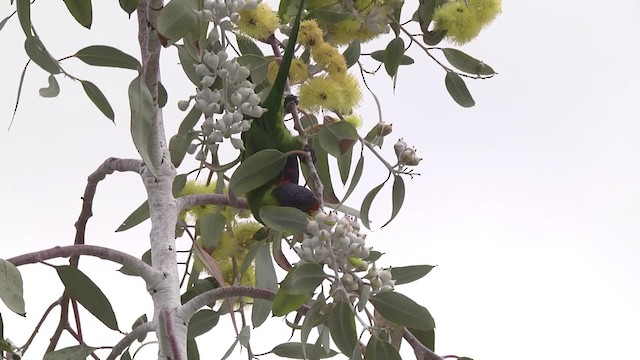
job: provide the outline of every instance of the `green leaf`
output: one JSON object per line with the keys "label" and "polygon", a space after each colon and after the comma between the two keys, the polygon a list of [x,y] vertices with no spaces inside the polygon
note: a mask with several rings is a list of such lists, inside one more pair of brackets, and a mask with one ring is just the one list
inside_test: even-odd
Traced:
{"label": "green leaf", "polygon": [[328,159],[328,154],[326,150],[321,146],[320,146],[318,137],[311,138],[313,142],[312,146],[315,151],[316,157],[316,170],[321,181],[324,187],[323,197],[325,201],[332,203],[336,203],[340,202],[335,195],[331,180],[330,169]]}
{"label": "green leaf", "polygon": [[114,121],[114,112],[111,106],[106,98],[100,89],[94,84],[88,81],[81,80],[82,87],[86,94],[89,98],[104,115],[112,121]]}
{"label": "green leaf", "polygon": [[158,106],[159,108],[163,108],[166,104],[168,100],[168,94],[166,90],[166,89],[161,82],[158,82]]}
{"label": "green leaf", "polygon": [[282,286],[284,286],[289,294],[298,295],[307,294],[311,293],[325,280],[326,276],[321,266],[313,263],[306,263],[296,267],[290,272]]}
{"label": "green leaf", "polygon": [[1,21],[0,22],[0,31],[1,31],[8,21],[12,16],[13,15],[11,15],[6,17]]}
{"label": "green leaf", "polygon": [[268,64],[271,61],[263,56],[252,54],[248,54],[237,57],[237,62],[241,65],[247,67],[250,71],[251,79],[254,84],[259,84],[263,82],[267,77],[268,71]]}
{"label": "green leaf", "polygon": [[343,55],[346,61],[347,68],[349,68],[358,62],[361,54],[361,45],[359,40],[357,39],[352,41],[344,52]]}
{"label": "green leaf", "polygon": [[390,76],[393,77],[397,74],[397,71],[400,64],[405,51],[404,42],[401,37],[397,37],[390,41],[386,48],[384,61],[385,69]]}
{"label": "green leaf", "polygon": [[436,0],[421,0],[417,12],[419,25],[424,34],[425,33],[428,32],[428,29],[433,17],[433,14],[436,7]]}
{"label": "green leaf", "polygon": [[0,298],[10,310],[20,315],[25,316],[25,307],[23,295],[23,284],[21,275],[16,266],[6,260],[0,259],[0,280]]}
{"label": "green leaf", "polygon": [[315,347],[314,344],[306,344],[306,357],[303,352],[303,348],[301,342],[289,342],[278,345],[271,350],[271,354],[272,353],[280,357],[288,358],[293,359],[324,359],[333,357],[339,353],[333,350],[329,350],[328,354],[323,350]]}
{"label": "green leaf", "polygon": [[235,194],[244,194],[259,187],[275,178],[286,164],[287,155],[275,149],[266,149],[252,155],[243,161],[233,174],[229,182],[229,186]]}
{"label": "green leaf", "polygon": [[196,340],[191,338],[192,339],[188,338],[187,341],[187,360],[199,360],[200,358]]}
{"label": "green leaf", "polygon": [[284,284],[291,275],[293,271],[287,275],[283,281],[283,285],[281,285],[277,292],[273,302],[272,308],[272,312],[274,316],[283,316],[299,308],[310,300],[311,296],[307,294],[301,295],[292,295],[287,292],[287,288]]}
{"label": "green leaf", "polygon": [[224,360],[230,356],[232,352],[235,348],[239,341],[237,338],[235,340],[221,359],[222,360]]}
{"label": "green leaf", "polygon": [[351,148],[346,153],[341,156],[337,158],[338,163],[338,167],[342,183],[345,185],[348,179],[351,167],[353,153]]}
{"label": "green leaf", "polygon": [[318,300],[310,307],[306,314],[302,325],[301,332],[302,351],[306,359],[309,347],[305,344],[311,331],[316,325],[316,321],[321,311],[325,304],[325,300]]}
{"label": "green leaf", "polygon": [[351,194],[355,189],[362,175],[364,163],[364,156],[361,154],[360,158],[357,164],[348,189],[347,190],[341,202],[344,203]]}
{"label": "green leaf", "polygon": [[88,346],[84,344],[82,344],[61,349],[45,354],[43,358],[45,360],[79,360],[87,358],[91,353],[98,348]]}
{"label": "green leaf", "polygon": [[116,229],[116,232],[119,232],[127,230],[141,223],[150,217],[148,202],[149,201],[145,201],[125,219],[123,223]]}
{"label": "green leaf", "polygon": [[138,152],[141,156],[146,166],[153,175],[157,177],[157,172],[149,154],[151,125],[153,110],[153,98],[142,77],[138,76],[130,84],[128,91],[131,113],[131,133],[134,144]]}
{"label": "green leaf", "polygon": [[435,329],[427,330],[420,330],[412,328],[407,328],[420,342],[432,351],[435,351]]}
{"label": "green leaf", "polygon": [[188,339],[192,339],[196,337],[206,333],[218,324],[219,316],[217,312],[209,309],[201,309],[193,315],[191,319],[189,320],[187,336]]}
{"label": "green leaf", "polygon": [[444,38],[446,35],[447,31],[445,30],[437,30],[433,31],[430,31],[424,32],[423,36],[423,40],[427,45],[434,46],[441,42]]}
{"label": "green leaf", "polygon": [[413,265],[415,266],[397,267],[392,267],[391,270],[392,278],[396,281],[396,285],[406,284],[417,280],[423,277],[429,273],[434,267],[430,265]]}
{"label": "green leaf", "polygon": [[28,39],[32,37],[31,26],[30,7],[31,3],[30,0],[16,0],[16,10],[19,21],[22,29]]}
{"label": "green leaf", "polygon": [[27,38],[24,45],[25,51],[29,57],[33,61],[44,70],[52,74],[57,74],[61,72],[58,61],[53,58],[46,49],[38,37],[33,36]]}
{"label": "green leaf", "polygon": [[181,164],[193,140],[197,139],[199,135],[199,131],[192,131],[183,136],[181,133],[175,135],[170,139],[169,146],[169,150],[171,159],[174,166],[177,167]]}
{"label": "green leaf", "polygon": [[195,104],[190,111],[185,117],[181,123],[179,127],[178,134],[182,134],[185,135],[192,131],[195,126],[203,113],[195,107]]}
{"label": "green leaf", "polygon": [[384,254],[380,252],[375,250],[371,250],[373,251],[370,251],[370,255],[366,258],[362,260],[365,260],[371,262],[376,261]]}
{"label": "green leaf", "polygon": [[305,213],[296,208],[280,206],[272,206],[270,205],[261,207],[259,211],[259,215],[262,221],[269,227],[275,230],[287,233],[300,234],[305,232],[307,227],[308,219]]}
{"label": "green leaf", "polygon": [[12,350],[11,346],[4,340],[3,339],[5,338],[0,338],[0,355],[3,355],[2,352],[9,352],[9,354]]}
{"label": "green leaf", "polygon": [[367,345],[365,355],[365,360],[402,360],[402,359],[397,349],[393,347],[393,345],[388,342],[379,339],[375,336],[371,336]]}
{"label": "green leaf", "polygon": [[[269,290],[275,292],[278,290],[277,279],[276,274],[271,257],[271,253],[269,249],[269,245],[265,240],[257,244],[258,248],[255,260],[255,269],[256,287],[262,289]],[[271,312],[272,305],[272,301],[263,299],[259,299],[255,298],[253,304],[251,318],[254,328],[256,328],[263,324],[266,320]]]}
{"label": "green leaf", "polygon": [[445,79],[445,85],[449,93],[454,100],[461,106],[467,108],[474,106],[475,102],[468,90],[464,81],[459,75],[448,70]]}
{"label": "green leaf", "polygon": [[95,66],[110,67],[121,68],[135,70],[139,69],[141,65],[137,59],[132,56],[125,53],[118,49],[109,46],[99,45],[94,45],[82,49],[72,56],[75,57],[87,64]]}
{"label": "green leaf", "polygon": [[385,227],[387,225],[396,217],[400,210],[404,201],[405,195],[405,187],[403,178],[399,175],[394,175],[394,181],[392,189],[392,213],[390,219],[381,227]]}
{"label": "green leaf", "polygon": [[72,16],[74,17],[79,24],[88,29],[92,28],[91,27],[92,21],[92,7],[91,0],[64,0],[64,2]]}
{"label": "green leaf", "polygon": [[247,325],[243,327],[238,335],[238,340],[241,345],[246,348],[250,347],[249,346],[250,336],[250,326]]}
{"label": "green leaf", "polygon": [[173,0],[163,7],[158,18],[157,29],[160,35],[169,41],[165,41],[166,44],[172,44],[182,38],[194,29],[198,24],[198,16],[196,12],[198,10],[196,1],[191,0]]}
{"label": "green leaf", "polygon": [[85,274],[75,267],[64,265],[55,267],[58,274],[65,287],[66,291],[100,321],[112,330],[118,331],[117,321],[111,305],[107,298],[97,285],[90,280]]}
{"label": "green leaf", "polygon": [[196,296],[201,294],[207,291],[215,289],[219,287],[218,282],[212,277],[208,277],[204,279],[198,279],[194,281],[192,286],[188,288],[188,289],[181,297],[181,303],[183,304],[192,299]]}
{"label": "green leaf", "polygon": [[50,74],[48,78],[48,82],[49,86],[44,88],[39,89],[39,92],[40,96],[47,98],[55,97],[59,94],[60,90],[59,84],[58,83],[53,74]]}
{"label": "green leaf", "polygon": [[414,328],[421,330],[430,330],[435,328],[435,323],[431,315],[427,309],[419,305],[409,298],[397,292],[384,292],[370,298],[370,302],[383,317],[388,320],[402,326]]}
{"label": "green leaf", "polygon": [[247,37],[243,36],[238,36],[237,38],[238,48],[242,56],[243,55],[251,55],[260,57],[265,58],[263,53],[253,40]]}
{"label": "green leaf", "polygon": [[195,68],[196,60],[191,56],[187,50],[184,45],[176,45],[178,52],[179,60],[184,72],[187,77],[192,83],[198,87],[201,87],[201,77],[196,74]]}
{"label": "green leaf", "polygon": [[120,356],[120,360],[132,360],[132,358],[130,354],[129,349],[128,349],[123,352],[121,358]]}
{"label": "green leaf", "polygon": [[201,246],[207,251],[211,251],[217,247],[223,235],[226,223],[226,217],[219,213],[205,213],[199,220],[202,242]]}
{"label": "green leaf", "polygon": [[357,141],[358,137],[357,130],[349,123],[345,121],[338,121],[340,122],[333,123],[327,126],[322,126],[318,135],[318,138],[321,146],[330,154],[337,158],[347,153]]}
{"label": "green leaf", "polygon": [[119,0],[119,3],[122,10],[126,12],[129,16],[130,17],[133,12],[137,9],[138,4],[139,0]]}
{"label": "green leaf", "polygon": [[[132,330],[134,330],[141,325],[142,325],[148,322],[147,314],[143,314],[135,320],[132,326]],[[147,335],[146,333],[143,333],[136,338],[137,341],[141,343],[143,342]]]}
{"label": "green leaf", "polygon": [[492,75],[496,73],[491,67],[459,50],[451,48],[444,48],[440,50],[442,50],[448,62],[453,66],[459,70],[468,73],[476,75]]}
{"label": "green leaf", "polygon": [[339,301],[336,306],[332,311],[329,318],[329,325],[331,337],[338,348],[343,354],[352,354],[358,342],[357,338],[355,322],[355,317],[350,304],[345,302]]}
{"label": "green leaf", "polygon": [[366,228],[370,230],[370,226],[369,213],[372,203],[375,198],[388,179],[385,180],[385,181],[371,190],[365,197],[361,206],[360,215],[361,213],[361,220],[363,224]]}

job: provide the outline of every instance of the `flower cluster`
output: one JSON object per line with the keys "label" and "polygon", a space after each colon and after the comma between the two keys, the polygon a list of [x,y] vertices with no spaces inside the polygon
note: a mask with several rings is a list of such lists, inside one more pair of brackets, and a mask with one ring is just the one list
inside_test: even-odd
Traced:
{"label": "flower cluster", "polygon": [[[355,77],[347,72],[347,65],[344,57],[335,46],[325,41],[322,30],[315,19],[311,19],[301,22],[297,42],[308,49],[315,63],[311,70],[317,75],[300,85],[299,96],[300,107],[313,112],[317,112],[321,109],[327,109],[348,114],[352,112],[354,107],[358,105],[362,97],[359,85]],[[318,75],[321,71],[325,75]]]}
{"label": "flower cluster", "polygon": [[393,291],[396,281],[392,279],[392,274],[390,269],[377,269],[374,263],[370,268],[368,272],[364,277],[364,279],[368,279],[374,293],[381,292],[386,292]]}
{"label": "flower cluster", "polygon": [[474,39],[484,27],[494,20],[501,10],[501,0],[454,0],[447,2],[435,9],[433,19],[435,23],[435,28],[441,30],[447,30],[446,36],[452,41],[459,44],[464,44]]}
{"label": "flower cluster", "polygon": [[399,164],[407,166],[414,166],[418,165],[422,158],[417,157],[416,153],[416,149],[408,146],[407,142],[400,138],[394,146],[394,150],[396,154]]}
{"label": "flower cluster", "polygon": [[328,265],[332,268],[345,272],[357,269],[365,271],[368,267],[368,263],[362,259],[369,257],[371,248],[365,247],[365,235],[359,232],[360,226],[358,222],[346,216],[339,219],[334,211],[328,214],[320,212],[307,224],[307,232],[303,237],[302,243],[294,248],[302,262],[309,262]]}
{"label": "flower cluster", "polygon": [[[224,30],[230,30],[239,24],[242,12],[255,10],[260,6],[260,1],[254,0],[204,0],[203,9],[198,13],[204,21],[213,22],[219,25]],[[212,42],[218,41],[218,32],[215,26],[207,38]]]}
{"label": "flower cluster", "polygon": [[[228,55],[223,49],[216,53],[205,50],[201,63],[195,65],[196,74],[201,77],[201,88],[195,96],[195,107],[204,113],[205,120],[202,126],[202,133],[206,138],[205,145],[214,146],[225,138],[230,138],[232,144],[236,149],[244,150],[244,145],[241,138],[232,136],[250,129],[252,118],[259,118],[266,110],[260,106],[260,98],[254,91],[255,85],[248,80],[250,73],[249,68],[239,65],[236,60],[227,61]],[[189,101],[181,101],[178,105],[180,109],[184,110],[188,108]],[[212,90],[211,86],[220,80],[223,85]],[[221,117],[214,119],[214,115],[223,113]]]}

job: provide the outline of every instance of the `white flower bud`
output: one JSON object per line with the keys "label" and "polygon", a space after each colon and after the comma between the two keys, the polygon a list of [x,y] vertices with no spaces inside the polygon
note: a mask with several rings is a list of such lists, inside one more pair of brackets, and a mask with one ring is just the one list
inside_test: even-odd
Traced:
{"label": "white flower bud", "polygon": [[408,145],[405,140],[401,138],[394,145],[394,150],[398,159],[399,160],[400,160],[403,152],[407,149]]}
{"label": "white flower bud", "polygon": [[393,291],[394,287],[388,284],[384,284],[380,289],[379,292],[389,292]]}
{"label": "white flower bud", "polygon": [[371,278],[370,283],[374,291],[376,291],[380,289],[382,285],[382,284],[381,280],[377,277],[376,277],[372,279]]}
{"label": "white flower bud", "polygon": [[202,76],[210,75],[212,74],[211,72],[206,65],[202,64],[196,64],[195,67],[195,71],[197,75]]}
{"label": "white flower bud", "polygon": [[329,259],[329,253],[327,249],[323,247],[318,247],[320,248],[315,248],[315,256],[314,258],[316,262],[320,263],[324,262],[328,257]]}
{"label": "white flower bud", "polygon": [[228,57],[228,55],[226,51],[224,50],[220,50],[216,55],[220,58],[220,62],[223,63],[227,61]]}
{"label": "white flower bud", "polygon": [[223,116],[222,115],[222,119],[227,126],[231,126],[233,123],[233,117],[232,113],[228,112],[225,112]]}
{"label": "white flower bud", "polygon": [[200,161],[204,161],[206,158],[206,152],[202,150],[200,150],[197,154],[195,158],[196,160]]}
{"label": "white flower bud", "polygon": [[330,237],[330,233],[328,230],[324,229],[320,230],[319,229],[318,236],[319,240],[323,243],[327,242],[328,241]]}
{"label": "white flower bud", "polygon": [[209,102],[208,102],[205,100],[201,99],[197,99],[195,103],[196,108],[199,110],[204,112],[205,109],[209,106]]}
{"label": "white flower bud", "polygon": [[218,72],[218,75],[223,78],[226,79],[228,78],[228,70],[224,69],[220,69]]}
{"label": "white flower bud", "polygon": [[247,79],[249,77],[250,73],[249,69],[243,66],[240,66],[237,70],[235,76],[235,80],[236,82],[240,82]]}
{"label": "white flower bud", "polygon": [[217,119],[213,127],[214,127],[215,130],[222,132],[227,132],[228,128],[228,127],[225,122],[221,119]]}
{"label": "white flower bud", "polygon": [[224,20],[219,23],[221,29],[226,30],[231,30],[234,28],[234,24],[231,21],[227,19]]}
{"label": "white flower bud", "polygon": [[232,23],[237,24],[239,22],[240,18],[240,14],[236,12],[232,13],[231,13],[229,17]]}
{"label": "white flower bud", "polygon": [[209,140],[215,143],[218,143],[222,142],[224,137],[223,136],[221,132],[217,131],[213,131],[209,136]]}
{"label": "white flower bud", "polygon": [[242,95],[237,91],[235,91],[230,97],[230,99],[233,105],[237,106],[236,107],[241,105],[243,98],[242,100]]}
{"label": "white flower bud", "polygon": [[208,88],[213,85],[214,81],[215,83],[215,78],[207,75],[202,78],[201,83],[203,88]]}
{"label": "white flower bud", "polygon": [[241,130],[242,132],[247,131],[250,129],[252,122],[252,120],[242,120],[241,123]]}
{"label": "white flower bud", "polygon": [[212,44],[213,44],[219,40],[219,35],[218,31],[216,27],[213,27],[211,31],[209,33],[207,37],[208,41]]}
{"label": "white flower bud", "polygon": [[391,270],[382,270],[381,272],[380,270],[379,276],[380,280],[384,283],[390,282],[392,279],[392,275],[390,271]]}
{"label": "white flower bud", "polygon": [[201,127],[204,135],[208,135],[211,134],[214,128],[214,124],[213,119],[212,117],[207,117],[203,123]]}
{"label": "white flower bud", "polygon": [[238,110],[237,110],[232,114],[233,116],[233,122],[235,123],[239,123],[244,119],[244,115]]}
{"label": "white flower bud", "polygon": [[316,221],[312,220],[310,221],[308,221],[306,228],[308,233],[314,234],[314,235],[318,233],[319,229],[318,223]]}
{"label": "white flower bud", "polygon": [[251,106],[255,106],[259,104],[260,104],[260,98],[257,94],[253,93],[248,96],[247,101]]}
{"label": "white flower bud", "polygon": [[239,123],[235,123],[231,125],[229,129],[230,134],[237,134],[241,132],[241,124]]}
{"label": "white flower bud", "polygon": [[188,109],[190,102],[186,100],[181,100],[178,102],[178,106],[179,110],[184,111],[186,111]]}
{"label": "white flower bud", "polygon": [[231,142],[234,148],[235,148],[239,150],[244,151],[245,149],[243,142],[243,140],[239,138],[231,138]]}

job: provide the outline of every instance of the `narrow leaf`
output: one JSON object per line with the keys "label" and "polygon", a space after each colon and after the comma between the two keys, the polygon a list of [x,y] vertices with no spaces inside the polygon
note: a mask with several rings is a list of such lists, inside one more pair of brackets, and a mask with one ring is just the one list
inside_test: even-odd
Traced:
{"label": "narrow leaf", "polygon": [[58,274],[65,287],[66,291],[100,321],[112,330],[118,330],[117,321],[111,305],[107,298],[97,285],[86,276],[83,272],[72,266],[65,265],[55,267]]}
{"label": "narrow leaf", "polygon": [[45,354],[43,358],[45,360],[80,360],[86,358],[98,348],[88,346],[84,344],[82,344],[61,349]]}
{"label": "narrow leaf", "polygon": [[22,29],[28,39],[32,37],[31,26],[30,6],[31,4],[30,0],[16,0],[16,10],[19,21]]}
{"label": "narrow leaf", "polygon": [[246,348],[249,346],[250,336],[250,330],[251,330],[250,326],[246,325],[241,330],[238,336],[238,340],[241,345]]}
{"label": "narrow leaf", "polygon": [[1,31],[11,17],[13,15],[11,15],[6,17],[1,21],[0,22],[0,31]]}
{"label": "narrow leaf", "polygon": [[122,68],[136,70],[141,66],[138,60],[132,56],[125,53],[118,49],[112,47],[101,45],[93,45],[79,50],[74,56],[87,64],[95,66]]}
{"label": "narrow leaf", "polygon": [[116,232],[119,232],[127,230],[139,224],[148,219],[150,215],[149,210],[148,201],[143,202],[137,209],[132,212],[116,230]]}
{"label": "narrow leaf", "polygon": [[361,45],[359,40],[357,39],[352,41],[344,52],[343,55],[346,61],[347,68],[349,68],[358,62],[361,54]]}
{"label": "narrow leaf", "polygon": [[226,217],[219,213],[208,213],[201,216],[199,223],[201,232],[202,246],[205,250],[210,252],[217,247],[223,235],[226,223]]}
{"label": "narrow leaf", "polygon": [[0,259],[0,298],[10,310],[20,315],[25,316],[25,307],[23,295],[23,284],[21,275],[16,266],[6,260]]}
{"label": "narrow leaf", "polygon": [[429,311],[409,298],[397,292],[384,292],[370,298],[370,301],[377,311],[386,319],[399,325],[414,328],[421,330],[430,330],[435,328],[435,323]]}
{"label": "narrow leaf", "polygon": [[385,227],[387,225],[396,217],[400,210],[404,201],[405,195],[405,187],[403,178],[399,175],[394,175],[394,181],[392,189],[392,213],[390,219],[381,227]]}
{"label": "narrow leaf", "polygon": [[341,156],[337,158],[339,171],[342,183],[345,185],[348,179],[351,168],[352,159],[353,153],[351,148],[346,153]]}
{"label": "narrow leaf", "polygon": [[302,344],[298,342],[289,342],[278,345],[271,350],[271,354],[272,353],[280,357],[288,358],[293,359],[324,359],[333,357],[338,354],[336,351],[329,349],[328,355],[324,350],[316,348],[313,344],[306,344],[306,357],[303,351]]}
{"label": "narrow leaf", "polygon": [[307,227],[308,219],[305,213],[296,208],[280,206],[272,206],[264,206],[260,208],[259,213],[260,218],[269,228],[286,233],[300,234],[305,232]]}
{"label": "narrow leaf", "polygon": [[363,172],[364,161],[364,157],[362,154],[357,164],[352,177],[351,182],[341,202],[342,203],[344,203],[355,189],[360,180],[361,177]]}
{"label": "narrow leaf", "polygon": [[141,156],[145,164],[154,176],[157,176],[157,172],[153,163],[150,157],[149,150],[151,143],[150,135],[153,110],[153,101],[152,96],[142,77],[138,76],[130,84],[128,91],[131,113],[131,133],[134,144],[138,152]]}
{"label": "narrow leaf", "polygon": [[434,267],[430,265],[413,265],[415,266],[395,267],[391,268],[392,279],[396,280],[396,285],[406,284],[417,280],[423,277],[429,273]]}
{"label": "narrow leaf", "polygon": [[82,87],[86,94],[89,98],[104,115],[112,121],[114,121],[114,112],[111,106],[106,98],[100,89],[94,84],[88,81],[81,80]]}
{"label": "narrow leaf", "polygon": [[60,90],[59,84],[58,83],[53,74],[50,74],[48,78],[48,87],[43,88],[39,89],[39,92],[40,96],[47,98],[55,97],[59,94]]}
{"label": "narrow leaf", "polygon": [[191,339],[187,338],[187,360],[198,360],[200,359],[199,352],[196,340],[192,338]]}
{"label": "narrow leaf", "polygon": [[372,189],[365,197],[361,206],[360,215],[361,213],[361,220],[364,226],[370,229],[369,212],[373,201],[388,179],[381,184]]}
{"label": "narrow leaf", "polygon": [[427,45],[434,46],[441,42],[444,38],[446,35],[447,31],[445,30],[436,30],[434,31],[425,31],[423,35],[423,40]]}
{"label": "narrow leaf", "polygon": [[168,94],[166,90],[166,89],[161,82],[158,82],[158,106],[159,108],[163,108],[166,104],[168,100]]}
{"label": "narrow leaf", "polygon": [[417,12],[418,20],[420,27],[423,32],[427,32],[433,17],[433,13],[435,9],[436,5],[436,0],[425,0],[420,2]]}
{"label": "narrow leaf", "polygon": [[492,75],[496,73],[490,66],[485,64],[481,61],[474,58],[459,50],[451,48],[444,48],[440,50],[442,50],[447,60],[453,66],[459,70],[470,74],[479,75]]}
{"label": "narrow leaf", "polygon": [[323,197],[326,202],[333,203],[338,203],[340,202],[337,198],[334,192],[331,180],[330,169],[328,161],[328,154],[326,150],[320,145],[317,137],[312,139],[314,145],[312,145],[315,150],[316,158],[316,164],[315,164],[318,175],[324,187]]}
{"label": "narrow leaf", "polygon": [[[143,314],[135,320],[132,326],[132,330],[134,330],[141,325],[147,323],[148,319],[146,314]],[[137,341],[141,343],[143,342],[147,335],[148,334],[144,333],[142,334],[136,338]]]}
{"label": "narrow leaf", "polygon": [[329,320],[329,325],[331,337],[338,348],[344,354],[352,354],[358,341],[357,338],[355,322],[355,318],[350,305],[351,304],[340,301],[332,311]]}
{"label": "narrow leaf", "polygon": [[432,351],[435,351],[435,329],[427,330],[420,330],[412,328],[407,328],[421,343],[427,347]]}
{"label": "narrow leaf", "polygon": [[214,327],[215,327],[219,320],[219,316],[217,312],[209,309],[201,309],[193,315],[191,319],[189,320],[187,336],[188,339],[192,339],[196,337],[206,333]]}
{"label": "narrow leaf", "polygon": [[192,83],[198,87],[202,86],[201,85],[201,76],[197,75],[194,66],[196,63],[195,59],[191,56],[187,50],[184,45],[175,45],[178,50],[178,56],[182,67],[184,72],[187,77]]}
{"label": "narrow leaf", "polygon": [[301,338],[303,354],[306,356],[308,351],[307,350],[306,342],[309,336],[311,331],[316,325],[316,321],[321,311],[325,304],[325,301],[318,300],[312,305],[305,315],[301,330]]}
{"label": "narrow leaf", "polygon": [[[265,240],[259,243],[255,261],[255,269],[256,287],[262,289],[273,291],[277,291],[278,287],[276,274],[271,257],[269,245]],[[256,298],[253,305],[251,318],[254,329],[263,324],[271,313],[272,301],[263,299],[258,299]]]}
{"label": "narrow leaf", "polygon": [[230,180],[229,186],[235,194],[243,194],[257,188],[278,176],[280,172],[285,165],[287,156],[279,151],[274,149],[267,149],[254,154],[243,161],[233,174]]}
{"label": "narrow leaf", "polygon": [[445,78],[445,84],[448,91],[452,98],[461,106],[466,108],[474,106],[475,102],[468,90],[464,81],[459,75],[453,72],[448,71]]}
{"label": "narrow leaf", "polygon": [[92,24],[92,7],[91,0],[64,0],[64,2],[72,16],[74,17],[79,24],[88,29],[90,29]]}
{"label": "narrow leaf", "polygon": [[198,138],[199,132],[195,131],[191,131],[185,135],[177,134],[173,136],[170,140],[169,145],[169,151],[172,163],[175,167],[179,167],[187,153],[191,144],[194,140]]}
{"label": "narrow leaf", "polygon": [[25,51],[29,57],[33,61],[44,70],[52,74],[57,74],[61,72],[58,61],[53,58],[46,49],[38,37],[33,36],[27,38],[24,45]]}

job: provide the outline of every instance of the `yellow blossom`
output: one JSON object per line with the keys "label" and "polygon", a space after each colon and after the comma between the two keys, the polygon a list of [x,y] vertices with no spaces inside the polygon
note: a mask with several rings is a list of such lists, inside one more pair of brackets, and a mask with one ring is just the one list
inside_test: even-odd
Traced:
{"label": "yellow blossom", "polygon": [[345,74],[347,70],[346,61],[344,57],[337,48],[328,43],[324,42],[312,48],[311,55],[318,64],[327,70],[330,75],[341,75]]}
{"label": "yellow blossom", "polygon": [[[305,81],[309,78],[308,68],[306,63],[298,58],[293,58],[289,71],[289,80],[292,85],[300,84]],[[268,68],[267,78],[270,83],[274,82],[278,72],[279,68],[278,62],[274,60],[269,63]]]}
{"label": "yellow blossom", "polygon": [[356,106],[360,103],[362,96],[361,90],[359,84],[357,80],[353,75],[349,74],[345,74],[341,76],[334,77],[334,78],[340,89],[340,98],[341,100],[337,107],[333,110],[337,110],[343,113],[351,113]]}
{"label": "yellow blossom", "polygon": [[357,129],[361,128],[362,126],[363,121],[362,117],[356,114],[352,114],[344,117],[345,121],[346,121],[352,125]]}
{"label": "yellow blossom", "polygon": [[240,20],[237,25],[240,30],[246,35],[259,40],[263,40],[266,39],[273,34],[276,28],[280,25],[278,15],[264,3],[260,3],[254,10],[242,10],[239,12],[240,16]]}
{"label": "yellow blossom", "polygon": [[479,33],[482,28],[483,24],[475,15],[473,11],[466,5],[464,1],[455,1],[446,3],[435,9],[433,19],[435,23],[435,28],[439,30],[447,30],[446,36],[452,41],[459,44],[464,44],[474,39]]}
{"label": "yellow blossom", "polygon": [[330,109],[339,108],[341,101],[340,87],[336,81],[328,77],[314,77],[301,85],[299,93],[299,106],[313,112],[318,112],[321,108]]}
{"label": "yellow blossom", "polygon": [[501,0],[467,0],[467,2],[472,11],[478,20],[485,26],[495,19],[495,18],[501,11]]}
{"label": "yellow blossom", "polygon": [[300,25],[297,42],[305,46],[313,47],[324,42],[323,37],[323,33],[315,19],[301,21]]}

